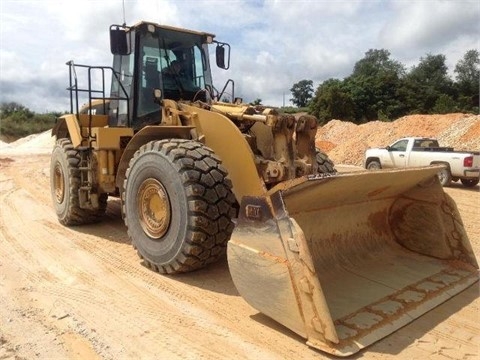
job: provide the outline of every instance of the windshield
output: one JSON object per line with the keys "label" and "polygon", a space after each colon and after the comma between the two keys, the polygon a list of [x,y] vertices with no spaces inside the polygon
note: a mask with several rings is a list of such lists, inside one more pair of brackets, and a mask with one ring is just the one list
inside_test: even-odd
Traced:
{"label": "windshield", "polygon": [[200,37],[194,34],[176,32],[160,29],[154,34],[146,32],[140,41],[140,48],[138,80],[139,88],[139,102],[136,116],[141,116],[150,112],[158,110],[158,105],[153,102],[153,89],[162,89],[163,98],[178,100],[201,100],[205,98],[205,93],[201,90],[211,83],[208,67],[208,59],[204,54]]}

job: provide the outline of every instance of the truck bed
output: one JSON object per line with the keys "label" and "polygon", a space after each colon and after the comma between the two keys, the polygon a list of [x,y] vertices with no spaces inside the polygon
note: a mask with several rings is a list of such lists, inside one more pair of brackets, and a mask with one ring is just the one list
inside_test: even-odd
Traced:
{"label": "truck bed", "polygon": [[438,152],[442,152],[463,153],[469,153],[475,155],[480,155],[480,151],[462,150],[456,150],[455,151],[453,147],[414,147],[413,146],[412,151],[419,151]]}

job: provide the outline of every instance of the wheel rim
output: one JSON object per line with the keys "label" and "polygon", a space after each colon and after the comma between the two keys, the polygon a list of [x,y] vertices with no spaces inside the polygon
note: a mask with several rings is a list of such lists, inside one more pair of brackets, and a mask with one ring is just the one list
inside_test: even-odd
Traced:
{"label": "wheel rim", "polygon": [[443,184],[445,182],[446,178],[447,177],[446,172],[445,170],[441,170],[437,175],[441,184]]}
{"label": "wheel rim", "polygon": [[65,184],[63,171],[61,166],[58,162],[55,164],[54,171],[54,175],[53,179],[54,183],[54,192],[55,198],[57,202],[59,204],[63,202],[65,194]]}
{"label": "wheel rim", "polygon": [[158,239],[165,235],[169,227],[171,215],[169,198],[163,185],[158,180],[151,178],[144,180],[140,186],[137,197],[138,210],[140,223],[145,233],[151,238]]}

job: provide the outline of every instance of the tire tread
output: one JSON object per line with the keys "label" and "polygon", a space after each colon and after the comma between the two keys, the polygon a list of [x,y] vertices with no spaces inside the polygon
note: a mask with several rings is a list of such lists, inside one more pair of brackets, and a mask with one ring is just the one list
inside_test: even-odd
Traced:
{"label": "tire tread", "polygon": [[[152,151],[162,153],[177,169],[187,197],[187,228],[186,237],[180,253],[168,264],[156,264],[146,256],[140,254],[149,267],[161,273],[172,274],[192,271],[203,267],[208,264],[216,261],[226,253],[226,246],[234,227],[232,220],[237,215],[238,205],[231,189],[231,181],[227,178],[228,174],[213,151],[202,144],[191,140],[177,139],[152,141],[141,147],[131,159],[124,183],[124,195],[126,190],[131,168],[139,157],[146,152]],[[129,230],[128,215],[123,200],[123,211],[126,215],[125,223]],[[133,244],[137,241],[134,234],[127,230]]]}

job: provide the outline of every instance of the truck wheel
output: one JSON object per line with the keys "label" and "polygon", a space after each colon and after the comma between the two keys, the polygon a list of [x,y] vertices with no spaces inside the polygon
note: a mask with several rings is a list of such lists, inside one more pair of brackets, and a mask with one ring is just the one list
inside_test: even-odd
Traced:
{"label": "truck wheel", "polygon": [[84,209],[80,208],[79,196],[80,178],[79,166],[81,159],[78,151],[74,149],[70,140],[65,138],[58,139],[52,153],[50,168],[50,175],[51,193],[54,206],[59,222],[67,226],[93,223],[99,221],[106,211],[108,194],[103,194],[99,196],[99,209]]}
{"label": "truck wheel", "polygon": [[237,216],[238,205],[231,190],[232,185],[223,166],[212,150],[195,141],[176,139],[153,141],[142,146],[131,159],[124,183],[123,196],[123,209],[128,233],[133,245],[149,267],[161,273],[171,274],[190,271],[201,268],[223,256],[234,226],[232,219]]}
{"label": "truck wheel", "polygon": [[327,173],[333,174],[337,173],[337,170],[335,169],[333,161],[329,158],[327,154],[323,153],[320,149],[316,149],[316,160],[318,167],[318,173],[322,174]]}
{"label": "truck wheel", "polygon": [[473,187],[475,186],[479,183],[479,179],[461,179],[462,184],[466,187]]}
{"label": "truck wheel", "polygon": [[440,170],[437,174],[438,177],[441,185],[445,187],[446,187],[450,186],[452,181],[452,177],[449,169],[447,168],[443,168],[445,169]]}
{"label": "truck wheel", "polygon": [[372,161],[369,161],[366,168],[369,170],[378,170],[382,169],[382,167],[379,161],[375,160],[370,160]]}

